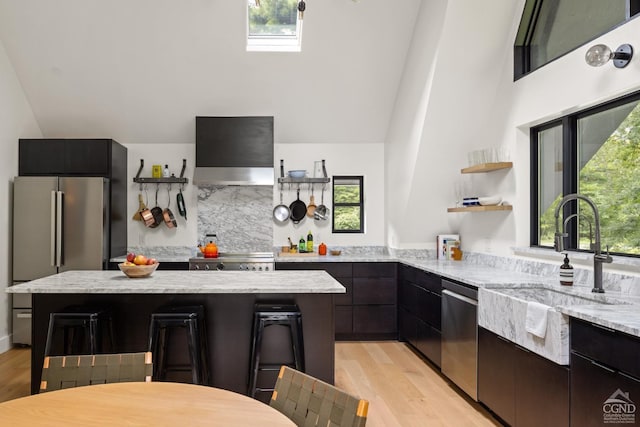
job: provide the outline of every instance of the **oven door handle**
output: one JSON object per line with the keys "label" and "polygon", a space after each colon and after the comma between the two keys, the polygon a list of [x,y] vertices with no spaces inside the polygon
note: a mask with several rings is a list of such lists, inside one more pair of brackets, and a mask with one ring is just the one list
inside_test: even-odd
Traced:
{"label": "oven door handle", "polygon": [[443,291],[442,289],[442,294],[462,301],[471,304],[475,306],[479,305],[478,304],[477,300],[472,299],[467,297],[453,292],[446,289],[444,289]]}

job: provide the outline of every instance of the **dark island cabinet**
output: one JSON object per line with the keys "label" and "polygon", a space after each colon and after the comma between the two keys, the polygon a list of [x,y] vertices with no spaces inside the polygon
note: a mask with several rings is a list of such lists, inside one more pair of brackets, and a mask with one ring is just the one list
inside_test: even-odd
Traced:
{"label": "dark island cabinet", "polygon": [[481,327],[478,330],[478,399],[508,425],[519,427],[539,426],[560,427],[569,425],[569,369],[565,366],[558,365],[499,336]]}
{"label": "dark island cabinet", "polygon": [[397,264],[393,262],[386,263],[316,262],[276,262],[276,270],[325,270],[343,285],[346,289],[346,294],[338,294],[334,295],[335,313],[335,339],[340,340],[364,340],[397,339]]}
{"label": "dark island cabinet", "polygon": [[398,303],[399,338],[410,344],[426,357],[439,367],[441,362],[441,277],[410,266],[401,265],[399,274]]}
{"label": "dark island cabinet", "polygon": [[109,258],[117,257],[125,254],[127,249],[127,225],[130,215],[127,209],[127,149],[116,141],[111,139],[19,139],[19,176],[63,176],[86,177],[103,177],[109,179],[110,205],[110,245]]}
{"label": "dark island cabinet", "polygon": [[571,376],[571,426],[576,427],[635,425],[640,424],[640,363],[638,355],[640,351],[640,338],[572,318],[570,322],[571,350],[570,358]]}

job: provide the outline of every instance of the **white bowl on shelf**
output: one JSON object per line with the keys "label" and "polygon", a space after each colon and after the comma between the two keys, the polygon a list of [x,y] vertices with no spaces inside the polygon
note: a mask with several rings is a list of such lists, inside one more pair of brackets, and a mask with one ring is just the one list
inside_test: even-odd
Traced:
{"label": "white bowl on shelf", "polygon": [[483,206],[493,206],[498,205],[502,202],[502,198],[499,196],[490,196],[486,197],[479,197],[478,200],[479,204]]}
{"label": "white bowl on shelf", "polygon": [[306,175],[306,170],[291,170],[289,171],[288,172],[288,176],[291,178],[304,178]]}

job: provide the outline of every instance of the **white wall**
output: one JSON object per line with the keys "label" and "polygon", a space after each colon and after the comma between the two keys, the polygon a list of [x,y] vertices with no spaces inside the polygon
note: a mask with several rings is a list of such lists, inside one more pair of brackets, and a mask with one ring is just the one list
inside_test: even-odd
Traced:
{"label": "white wall", "polygon": [[[490,236],[498,229],[513,230],[513,218],[503,214],[474,216],[467,214],[447,214],[446,208],[454,205],[454,182],[461,179],[459,170],[467,165],[467,152],[477,147],[494,147],[501,142],[494,137],[498,129],[486,126],[494,114],[491,107],[501,95],[497,90],[503,77],[502,72],[513,39],[509,36],[514,21],[519,15],[514,3],[501,0],[470,2],[456,0],[422,1],[385,148],[388,244],[395,248],[435,247],[435,236],[440,233],[459,232],[463,235],[463,248],[470,240],[471,234]],[[480,196],[504,193],[510,178],[502,176],[500,181],[490,176],[488,182],[474,182],[473,192]]]}
{"label": "white wall", "polygon": [[[294,243],[311,231],[316,245],[323,241],[329,246],[385,245],[384,188],[384,145],[380,143],[339,144],[325,143],[315,144],[276,144],[274,160],[279,174],[279,160],[284,159],[285,172],[296,169],[305,169],[313,176],[314,161],[325,159],[326,168],[328,176],[339,175],[364,175],[365,234],[343,234],[331,232],[331,220],[317,221],[307,217],[297,225],[289,221],[283,225],[274,225],[274,246],[288,245],[287,237],[291,237]],[[296,188],[289,189],[285,186],[284,203],[288,205],[296,199]],[[331,210],[332,182],[326,185],[324,204]],[[308,205],[310,192],[303,188],[300,197]],[[318,206],[321,201],[320,186],[316,186],[314,197]],[[277,185],[274,189],[274,208],[279,202],[279,191]]]}
{"label": "white wall", "polygon": [[[586,66],[584,55],[589,46],[602,42],[614,48],[623,43],[640,46],[640,22],[637,18],[517,81],[513,82],[513,43],[524,1],[492,0],[476,4],[460,0],[422,2],[385,149],[388,242],[391,247],[433,246],[435,235],[444,232],[461,232],[464,250],[511,255],[513,246],[529,246],[529,130],[531,126],[636,90],[640,87],[640,60],[636,57],[626,69],[617,69],[610,64],[597,68]],[[453,183],[462,179],[459,170],[467,165],[467,153],[473,149],[508,146],[514,165],[513,170],[467,176],[472,182],[472,191],[478,195],[500,194],[514,206],[512,212],[462,213],[448,214],[445,209],[454,203]],[[406,213],[408,205],[417,208]]]}
{"label": "white wall", "polygon": [[[140,175],[142,177],[152,177],[151,169],[153,164],[168,165],[171,173],[180,176],[182,165],[182,159],[186,159],[187,165],[184,176],[189,179],[189,183],[184,186],[183,194],[187,211],[187,220],[179,216],[176,201],[176,195],[179,188],[175,185],[171,187],[171,209],[177,219],[178,227],[171,229],[164,226],[151,229],[146,227],[142,221],[130,221],[128,227],[128,246],[191,246],[195,247],[202,236],[197,236],[197,188],[192,182],[195,163],[195,145],[190,142],[180,144],[124,144],[128,151],[128,213],[131,218],[137,210],[139,205],[140,184],[132,182],[140,167],[140,159],[144,159],[144,167]],[[147,192],[142,191],[143,198],[150,208],[155,206],[155,195],[156,185],[147,185]],[[163,208],[168,205],[167,184],[159,186],[158,201],[159,206]]]}
{"label": "white wall", "polygon": [[2,43],[0,42],[0,168],[0,207],[0,262],[0,354],[10,348],[10,333],[11,303],[10,296],[4,292],[6,288],[11,282],[12,274],[11,258],[12,238],[12,186],[13,178],[18,172],[18,138],[23,137],[38,137],[42,136],[33,114],[12,66],[7,56]]}
{"label": "white wall", "polygon": [[[340,144],[336,143],[288,144],[277,143],[274,148],[274,165],[276,177],[279,173],[280,159],[284,159],[285,172],[292,169],[306,169],[313,176],[314,161],[325,159],[328,175],[364,175],[365,234],[332,234],[330,221],[315,221],[307,217],[296,226],[290,221],[282,225],[269,221],[273,228],[273,246],[287,245],[287,236],[297,242],[302,234],[306,238],[308,231],[312,231],[317,245],[323,239],[327,245],[346,246],[385,245],[384,184],[384,143],[366,143]],[[187,212],[187,221],[177,215],[175,203],[176,187],[172,188],[172,210],[177,217],[178,227],[173,229],[165,227],[147,228],[142,222],[130,221],[128,229],[128,246],[195,246],[202,237],[197,228],[198,198],[197,186],[192,184],[195,161],[195,145],[191,143],[179,144],[125,144],[128,150],[128,211],[132,217],[138,207],[139,185],[132,182],[139,168],[140,158],[144,159],[144,168],[140,176],[151,177],[151,165],[156,164],[168,164],[171,172],[179,176],[183,158],[188,159],[185,175],[190,181],[183,190]],[[288,205],[296,199],[296,191],[287,187],[283,193],[284,203]],[[158,200],[160,206],[164,208],[167,202],[166,185],[161,185]],[[331,209],[331,183],[328,183],[324,197],[325,205]],[[155,185],[148,185],[149,205],[155,206]],[[279,203],[279,187],[275,184],[273,194],[273,208]],[[301,199],[308,205],[310,193],[308,189],[303,187],[301,191]],[[321,202],[321,186],[315,186],[316,206]]]}

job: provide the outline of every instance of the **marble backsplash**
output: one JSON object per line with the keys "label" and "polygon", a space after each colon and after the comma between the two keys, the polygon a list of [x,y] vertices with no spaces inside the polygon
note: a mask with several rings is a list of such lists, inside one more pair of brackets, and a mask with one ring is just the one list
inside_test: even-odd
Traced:
{"label": "marble backsplash", "polygon": [[271,252],[273,244],[273,221],[272,217],[273,207],[273,186],[199,186],[198,191],[198,211],[197,226],[199,239],[204,239],[205,234],[217,234],[217,244],[222,252]]}

